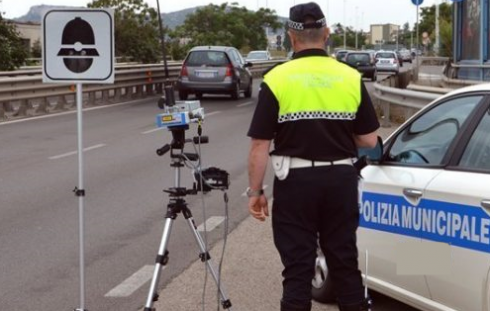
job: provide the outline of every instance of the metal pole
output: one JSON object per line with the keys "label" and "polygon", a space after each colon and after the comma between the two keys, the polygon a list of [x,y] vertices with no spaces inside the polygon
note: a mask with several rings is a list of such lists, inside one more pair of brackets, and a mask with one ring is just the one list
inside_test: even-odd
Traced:
{"label": "metal pole", "polygon": [[346,4],[347,0],[344,0],[343,15],[344,24],[343,35],[343,44],[345,50],[346,48],[346,33],[347,29],[346,20]]}
{"label": "metal pole", "polygon": [[435,40],[434,51],[437,57],[438,55],[439,57],[440,43],[440,34],[439,21],[440,9],[440,5],[441,4],[437,3],[435,5]]}
{"label": "metal pole", "polygon": [[167,60],[166,53],[165,44],[164,40],[165,40],[163,33],[163,26],[162,22],[161,13],[160,9],[159,0],[157,0],[157,9],[159,25],[159,28],[161,36],[161,46],[162,50],[163,60],[165,71],[165,75],[166,79],[169,79],[169,73],[167,64]]}
{"label": "metal pole", "polygon": [[416,68],[414,76],[415,76],[415,80],[418,81],[419,63],[419,57],[418,53],[419,49],[419,5],[417,5],[416,8],[416,24],[417,22],[416,29],[416,48],[415,52],[416,58]]}
{"label": "metal pole", "polygon": [[85,288],[84,255],[84,189],[83,166],[83,93],[82,84],[78,82],[76,90],[77,114],[78,143],[78,163],[79,169],[78,188],[75,192],[79,200],[79,259],[80,267],[79,271],[80,275],[80,309],[76,309],[77,311],[81,311],[85,310]]}

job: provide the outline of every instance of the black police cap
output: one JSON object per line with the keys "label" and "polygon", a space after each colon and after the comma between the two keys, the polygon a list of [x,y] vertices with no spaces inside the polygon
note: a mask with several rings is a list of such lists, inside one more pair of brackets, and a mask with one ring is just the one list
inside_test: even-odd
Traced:
{"label": "black police cap", "polygon": [[[303,30],[309,28],[321,28],[326,26],[326,20],[324,15],[321,9],[317,3],[313,2],[308,3],[296,5],[290,8],[289,19],[288,24],[289,28],[296,30]],[[310,22],[306,23],[307,19],[312,19],[316,22]]]}

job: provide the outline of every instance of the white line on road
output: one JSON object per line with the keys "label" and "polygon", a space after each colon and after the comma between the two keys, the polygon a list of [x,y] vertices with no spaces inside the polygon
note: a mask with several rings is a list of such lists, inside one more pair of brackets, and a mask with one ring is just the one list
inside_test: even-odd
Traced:
{"label": "white line on road", "polygon": [[[73,151],[71,152],[49,157],[50,160],[54,160],[70,156],[78,154],[78,151]],[[106,144],[100,144],[85,148],[82,150],[85,152],[96,149],[101,148],[106,146]]]}
{"label": "white line on road", "polygon": [[157,128],[143,132],[141,133],[144,134],[148,134],[158,131],[165,129],[167,128],[163,128],[163,127],[161,128]]}
{"label": "white line on road", "polygon": [[214,112],[206,113],[204,114],[205,118],[207,117],[221,113],[223,111],[212,111]]}
{"label": "white line on road", "polygon": [[209,232],[213,230],[221,224],[225,219],[224,217],[220,216],[212,216],[206,220],[205,224],[202,224],[198,226],[197,230],[202,232],[205,231],[205,227],[206,229],[206,231]]}
{"label": "white line on road", "polygon": [[[105,297],[127,297],[129,296],[143,285],[152,278],[154,270],[154,266],[150,265],[146,265],[132,275],[120,284],[105,294]],[[161,268],[163,269],[166,267],[164,266]]]}
{"label": "white line on road", "polygon": [[237,105],[237,107],[242,107],[246,106],[251,105],[255,102],[251,101],[248,101],[250,102],[247,102]]}

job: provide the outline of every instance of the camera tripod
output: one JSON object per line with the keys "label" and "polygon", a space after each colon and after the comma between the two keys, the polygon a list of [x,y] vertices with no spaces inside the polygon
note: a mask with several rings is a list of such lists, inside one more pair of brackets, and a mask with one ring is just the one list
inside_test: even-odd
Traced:
{"label": "camera tripod", "polygon": [[[175,187],[164,190],[170,197],[167,207],[166,219],[160,244],[156,260],[155,267],[144,311],[156,311],[152,304],[160,298],[156,292],[162,267],[168,263],[169,257],[169,253],[167,247],[173,223],[179,213],[182,213],[188,224],[195,238],[200,250],[199,258],[205,263],[215,282],[218,287],[222,308],[231,310],[231,303],[221,286],[220,277],[213,267],[210,255],[207,250],[204,242],[196,226],[190,210],[184,198],[189,194],[196,194],[203,186],[194,187],[194,189],[187,189],[179,184],[181,180],[180,170],[184,165],[185,161],[196,161],[200,159],[198,154],[182,152],[186,142],[203,143],[208,143],[207,137],[198,136],[188,140],[185,139],[185,131],[189,126],[170,128],[173,138],[171,145],[167,144],[157,150],[157,155],[162,156],[169,151],[171,151],[171,166],[175,171]],[[200,126],[198,132],[200,136]]]}

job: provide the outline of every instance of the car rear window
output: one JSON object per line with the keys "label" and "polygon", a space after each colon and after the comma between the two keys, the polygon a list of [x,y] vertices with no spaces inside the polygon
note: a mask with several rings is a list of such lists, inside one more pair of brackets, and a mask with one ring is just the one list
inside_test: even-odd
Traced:
{"label": "car rear window", "polygon": [[208,66],[215,66],[217,67],[226,66],[229,64],[229,60],[227,56],[224,52],[216,51],[195,51],[191,52],[186,61],[187,66],[196,66],[196,67],[205,65]]}
{"label": "car rear window", "polygon": [[386,53],[380,52],[382,53],[377,53],[376,56],[376,58],[395,58],[395,55],[392,53]]}
{"label": "car rear window", "polygon": [[347,62],[350,63],[368,63],[370,62],[370,58],[368,54],[362,53],[358,53],[360,54],[348,54],[347,58]]}
{"label": "car rear window", "polygon": [[247,58],[261,59],[266,60],[268,59],[266,58],[268,58],[266,53],[262,52],[252,52],[248,54]]}

